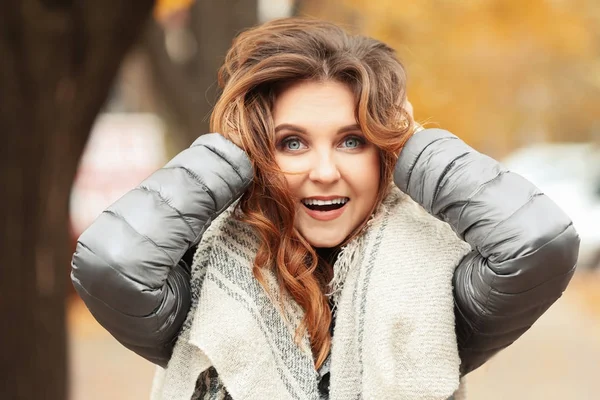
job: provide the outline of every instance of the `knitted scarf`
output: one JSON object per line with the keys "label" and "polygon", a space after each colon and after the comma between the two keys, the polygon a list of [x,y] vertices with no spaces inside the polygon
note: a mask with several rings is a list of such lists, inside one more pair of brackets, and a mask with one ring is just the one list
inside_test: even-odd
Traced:
{"label": "knitted scarf", "polygon": [[[303,316],[303,310],[289,297],[279,291],[276,276],[267,270],[263,272],[269,290],[265,291],[252,274],[252,267],[259,240],[252,230],[233,216],[234,205],[216,218],[204,235],[192,264],[192,305],[166,369],[158,368],[153,384],[152,399],[171,400],[212,399],[257,400],[273,399],[316,400],[324,397],[333,400],[362,399],[400,399],[441,400],[458,398],[460,364],[454,327],[454,307],[452,287],[453,271],[470,247],[456,236],[449,225],[434,218],[397,188],[393,188],[370,220],[364,232],[344,246],[334,265],[334,277],[331,285],[336,311],[336,322],[329,359],[319,372],[315,370],[309,340],[306,333],[299,344],[294,341],[295,331]],[[327,395],[319,394],[318,383],[325,367],[331,372],[330,389]]]}

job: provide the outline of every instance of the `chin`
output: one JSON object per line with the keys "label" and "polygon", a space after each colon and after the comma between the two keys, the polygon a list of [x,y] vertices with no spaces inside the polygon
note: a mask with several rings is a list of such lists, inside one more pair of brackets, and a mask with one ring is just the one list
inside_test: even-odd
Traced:
{"label": "chin", "polygon": [[343,241],[345,237],[335,237],[327,238],[319,237],[319,235],[304,236],[312,247],[317,248],[332,248],[340,245]]}

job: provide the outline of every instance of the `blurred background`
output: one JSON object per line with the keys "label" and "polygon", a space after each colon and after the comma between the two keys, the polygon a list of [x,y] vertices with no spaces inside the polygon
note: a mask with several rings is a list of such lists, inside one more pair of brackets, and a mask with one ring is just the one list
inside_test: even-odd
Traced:
{"label": "blurred background", "polygon": [[0,6],[0,158],[3,195],[0,265],[0,310],[2,353],[0,399],[148,399],[154,366],[120,346],[93,318],[77,297],[69,281],[69,262],[77,238],[101,211],[208,130],[208,118],[216,97],[216,72],[236,32],[269,19],[293,15],[308,15],[338,22],[350,30],[379,38],[394,47],[408,70],[409,94],[417,120],[428,127],[442,127],[457,134],[473,147],[502,161],[506,166],[533,181],[571,215],[582,239],[579,269],[565,295],[522,338],[467,378],[470,399],[600,399],[600,82],[600,3],[596,0],[424,0],[418,1],[396,0],[140,0],[134,1],[6,0]]}

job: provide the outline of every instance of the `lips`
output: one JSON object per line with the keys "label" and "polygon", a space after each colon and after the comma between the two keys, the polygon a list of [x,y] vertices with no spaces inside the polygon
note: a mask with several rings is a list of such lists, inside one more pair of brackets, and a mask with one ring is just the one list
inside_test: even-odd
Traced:
{"label": "lips", "polygon": [[340,208],[350,200],[346,197],[332,197],[331,199],[321,200],[323,199],[309,198],[302,199],[302,203],[308,208],[312,210],[321,211],[321,212],[334,210]]}
{"label": "lips", "polygon": [[[347,206],[350,201],[349,199],[342,203],[337,202],[336,204],[330,201],[325,201],[331,204],[318,205],[314,204],[317,202],[313,202],[307,201],[312,204],[306,204],[305,199],[301,202],[303,209],[308,215],[314,219],[321,221],[328,221],[333,220],[341,216],[344,212]],[[328,200],[332,200],[341,197],[333,197]]]}

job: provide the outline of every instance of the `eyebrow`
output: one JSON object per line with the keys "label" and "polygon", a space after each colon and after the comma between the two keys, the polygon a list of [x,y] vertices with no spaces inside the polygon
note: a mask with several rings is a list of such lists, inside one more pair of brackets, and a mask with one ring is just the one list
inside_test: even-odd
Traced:
{"label": "eyebrow", "polygon": [[[307,133],[306,129],[296,125],[290,124],[279,124],[275,129],[276,134],[283,130],[289,130],[304,134],[308,134]],[[356,124],[353,124],[342,127],[337,131],[336,135],[338,135],[351,131],[361,130],[360,125]]]}

